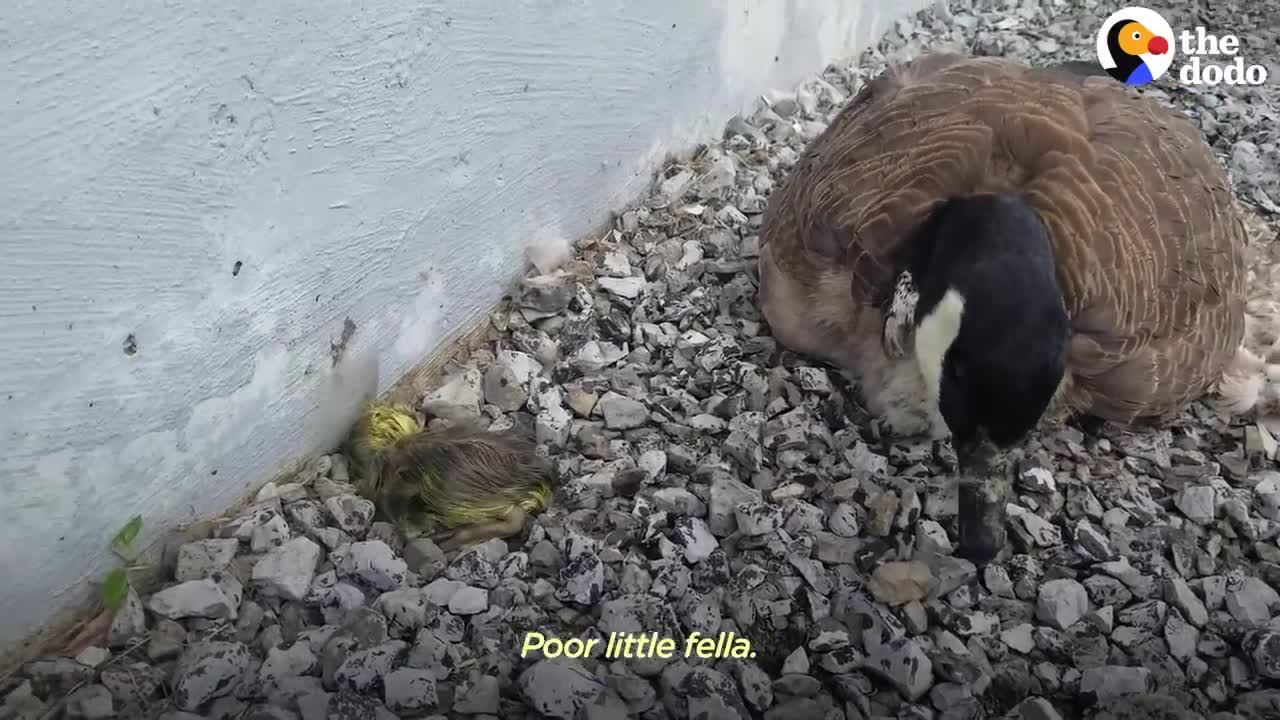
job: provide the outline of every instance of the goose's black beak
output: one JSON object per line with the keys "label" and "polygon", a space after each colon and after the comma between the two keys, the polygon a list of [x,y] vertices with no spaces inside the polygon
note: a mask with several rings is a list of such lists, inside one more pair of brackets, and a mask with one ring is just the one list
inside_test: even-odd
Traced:
{"label": "goose's black beak", "polygon": [[984,432],[980,431],[973,437],[955,444],[960,474],[958,501],[959,544],[957,550],[958,554],[980,566],[990,563],[1007,544],[1006,505],[1011,479],[1010,454],[990,441]]}

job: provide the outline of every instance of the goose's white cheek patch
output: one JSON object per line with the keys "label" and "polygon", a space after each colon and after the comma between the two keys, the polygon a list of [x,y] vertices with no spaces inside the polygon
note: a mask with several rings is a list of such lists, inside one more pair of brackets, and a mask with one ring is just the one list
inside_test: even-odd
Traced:
{"label": "goose's white cheek patch", "polygon": [[912,274],[904,271],[897,278],[891,303],[885,319],[883,338],[886,352],[891,358],[896,359],[902,356],[907,335],[915,323],[915,313],[919,298]]}
{"label": "goose's white cheek patch", "polygon": [[940,416],[940,389],[944,358],[959,334],[964,312],[964,299],[956,290],[950,289],[943,297],[917,325],[915,332],[915,357],[925,385],[927,402],[931,403],[931,411]]}

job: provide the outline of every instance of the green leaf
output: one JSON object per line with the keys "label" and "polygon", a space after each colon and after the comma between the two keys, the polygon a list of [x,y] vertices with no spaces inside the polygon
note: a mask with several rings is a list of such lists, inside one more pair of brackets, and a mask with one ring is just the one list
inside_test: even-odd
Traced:
{"label": "green leaf", "polygon": [[142,529],[143,523],[142,519],[140,515],[136,515],[123,527],[122,527],[112,540],[112,546],[114,549],[127,548],[136,538]]}
{"label": "green leaf", "polygon": [[117,610],[122,606],[127,596],[129,585],[128,573],[122,568],[116,568],[110,572],[101,587],[101,595],[103,603],[110,609]]}

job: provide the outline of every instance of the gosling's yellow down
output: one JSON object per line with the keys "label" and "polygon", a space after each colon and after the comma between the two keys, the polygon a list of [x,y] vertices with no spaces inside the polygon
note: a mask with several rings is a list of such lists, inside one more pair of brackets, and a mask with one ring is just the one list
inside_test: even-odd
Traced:
{"label": "gosling's yellow down", "polygon": [[534,442],[513,432],[494,433],[472,425],[459,425],[436,431],[425,430],[408,407],[370,402],[355,425],[347,443],[357,480],[356,489],[407,535],[429,534],[446,551],[498,537],[510,537],[522,531],[529,516],[545,509],[553,490],[552,464],[537,454]]}

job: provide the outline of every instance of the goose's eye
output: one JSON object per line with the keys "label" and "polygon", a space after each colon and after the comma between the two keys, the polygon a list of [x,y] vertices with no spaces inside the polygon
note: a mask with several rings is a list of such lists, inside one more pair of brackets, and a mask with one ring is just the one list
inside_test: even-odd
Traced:
{"label": "goose's eye", "polygon": [[1141,33],[1139,32],[1134,32],[1132,36],[1134,40],[1142,39],[1141,38]]}
{"label": "goose's eye", "polygon": [[963,381],[965,374],[965,370],[964,363],[957,359],[947,363],[946,371],[952,380],[957,381]]}

